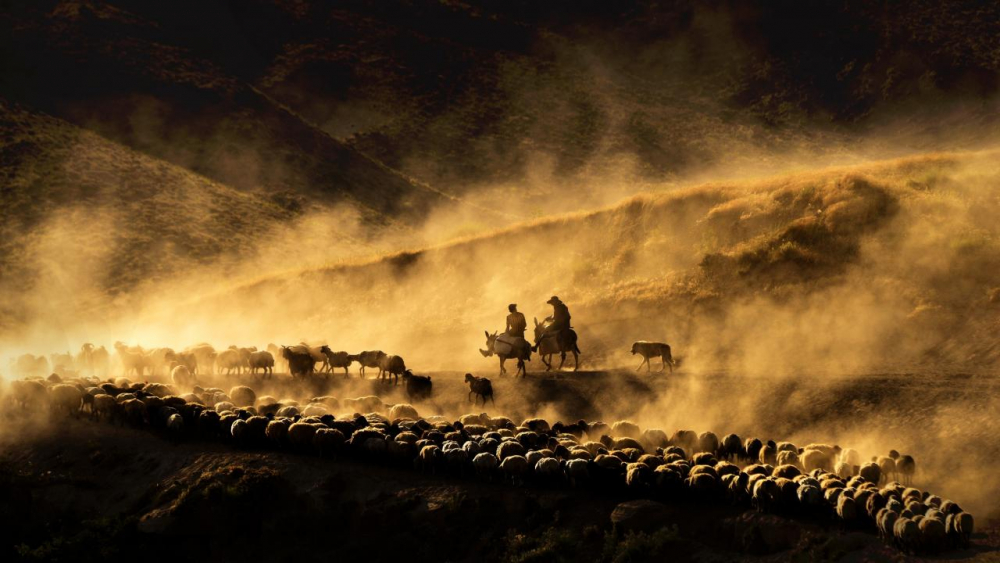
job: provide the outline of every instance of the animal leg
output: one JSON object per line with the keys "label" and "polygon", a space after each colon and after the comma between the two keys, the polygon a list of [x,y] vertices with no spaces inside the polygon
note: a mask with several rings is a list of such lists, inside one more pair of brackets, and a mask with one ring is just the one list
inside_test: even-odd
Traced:
{"label": "animal leg", "polygon": [[579,365],[579,355],[575,350],[573,351],[574,357],[574,364],[575,362],[574,368],[574,372],[578,371]]}
{"label": "animal leg", "polygon": [[567,352],[563,351],[560,353],[561,361],[558,370],[562,370],[563,367],[565,362],[566,357],[566,353]]}
{"label": "animal leg", "polygon": [[643,365],[647,363],[648,359],[645,357],[643,357],[643,361],[637,366],[636,371],[639,371]]}

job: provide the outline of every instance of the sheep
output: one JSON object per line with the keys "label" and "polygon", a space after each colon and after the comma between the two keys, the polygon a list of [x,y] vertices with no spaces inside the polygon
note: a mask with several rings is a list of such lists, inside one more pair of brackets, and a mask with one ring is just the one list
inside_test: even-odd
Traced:
{"label": "sheep", "polygon": [[94,418],[98,420],[109,420],[113,419],[116,413],[117,404],[115,400],[111,395],[105,394],[94,395],[93,412]]}
{"label": "sheep", "polygon": [[256,393],[250,387],[242,386],[236,386],[230,389],[229,395],[233,403],[237,406],[243,407],[248,406],[253,406],[256,402]]}
{"label": "sheep", "polygon": [[813,446],[807,446],[799,457],[803,468],[807,472],[819,469],[826,471],[832,471],[835,466],[835,455],[832,450],[827,451]]}
{"label": "sheep", "polygon": [[654,473],[652,468],[644,463],[634,462],[626,465],[626,472],[625,481],[626,487],[634,491],[643,492],[650,488],[653,482]]}
{"label": "sheep", "polygon": [[430,376],[422,376],[414,375],[411,370],[406,369],[402,374],[404,389],[406,396],[412,401],[423,400],[430,399],[432,392],[432,381]]}
{"label": "sheep", "polygon": [[899,513],[896,512],[887,508],[882,508],[876,515],[876,524],[879,535],[883,540],[888,540],[892,538],[895,524],[899,517]]}
{"label": "sheep", "polygon": [[974,520],[971,514],[964,512],[960,512],[955,514],[949,514],[949,517],[952,518],[952,527],[957,538],[959,544],[965,547],[969,546],[971,536],[974,532]]}
{"label": "sheep", "polygon": [[897,546],[901,549],[915,552],[920,542],[921,534],[917,522],[909,518],[901,516],[896,521],[893,527],[893,534]]}
{"label": "sheep", "polygon": [[52,387],[49,392],[50,407],[53,413],[65,412],[67,416],[78,416],[83,402],[83,393],[78,387],[68,384],[59,384]]}
{"label": "sheep", "polygon": [[320,403],[310,403],[304,407],[301,411],[301,416],[306,417],[317,416],[321,416],[329,414],[329,410],[324,404]]}
{"label": "sheep", "polygon": [[281,351],[282,358],[288,363],[289,371],[293,378],[298,377],[304,377],[313,373],[315,369],[315,361],[312,355],[305,351],[300,350],[303,347],[292,347],[282,346]]}
{"label": "sheep", "polygon": [[349,368],[355,359],[355,357],[350,355],[344,351],[333,352],[329,347],[323,346],[321,351],[323,352],[326,358],[326,368],[331,372],[337,368],[343,368],[345,378],[349,376]]}
{"label": "sheep", "polygon": [[858,520],[859,513],[856,501],[848,495],[841,494],[837,500],[836,509],[836,514],[844,524],[852,524]]}
{"label": "sheep", "polygon": [[142,387],[142,391],[148,394],[161,398],[175,394],[175,390],[171,387],[167,385],[159,383],[147,383]]}
{"label": "sheep", "polygon": [[823,499],[822,494],[819,488],[810,484],[805,484],[798,487],[797,492],[798,499],[800,504],[805,507],[815,507],[820,505]]}
{"label": "sheep", "polygon": [[197,382],[190,369],[185,365],[176,364],[170,371],[170,378],[176,388],[183,390],[186,389],[190,389],[197,384]]}
{"label": "sheep", "polygon": [[786,466],[786,465],[798,467],[800,466],[800,460],[797,452],[785,450],[778,452],[776,456],[776,464],[780,466]]}
{"label": "sheep", "polygon": [[426,445],[421,448],[415,461],[416,468],[424,472],[436,473],[437,466],[442,455],[440,447],[436,445]]}
{"label": "sheep", "polygon": [[141,347],[129,347],[121,342],[116,342],[114,346],[120,362],[123,367],[125,377],[133,374],[139,377],[143,376],[146,368],[146,357]]}
{"label": "sheep", "polygon": [[516,485],[523,483],[523,477],[529,472],[529,466],[525,457],[521,455],[512,455],[502,459],[499,467],[502,472]]}
{"label": "sheep", "polygon": [[902,476],[902,484],[909,486],[911,483],[916,469],[916,465],[913,457],[909,455],[901,455],[895,462],[896,471]]}
{"label": "sheep", "polygon": [[674,363],[671,353],[671,349],[669,345],[665,343],[642,341],[637,341],[632,344],[631,351],[632,355],[640,354],[643,358],[643,360],[636,369],[637,372],[645,363],[648,374],[650,370],[649,358],[660,357],[662,362],[661,371],[662,373],[669,365],[670,373],[673,373]]}
{"label": "sheep", "polygon": [[789,464],[781,465],[774,468],[772,475],[777,478],[782,478],[791,479],[801,474],[801,472],[797,466]]}
{"label": "sheep", "polygon": [[500,464],[496,456],[488,452],[482,452],[475,455],[472,460],[473,467],[477,475],[481,477],[491,477]]}
{"label": "sheep", "polygon": [[507,441],[500,443],[496,451],[496,455],[501,461],[507,457],[515,455],[524,456],[527,450],[525,449],[523,445],[515,441]]}
{"label": "sheep", "polygon": [[277,447],[283,447],[287,440],[289,424],[285,419],[270,420],[265,428],[265,437]]}
{"label": "sheep", "polygon": [[880,467],[880,476],[882,481],[888,481],[889,475],[896,473],[896,466],[895,461],[893,458],[886,456],[880,456],[872,460]]}
{"label": "sheep", "polygon": [[218,353],[216,360],[216,368],[220,374],[224,371],[228,376],[234,372],[239,373],[244,365],[239,350],[234,348],[229,348]]}
{"label": "sheep", "polygon": [[40,406],[48,402],[48,391],[44,384],[36,380],[16,380],[11,383],[11,397],[15,405],[25,410]]}
{"label": "sheep", "polygon": [[184,424],[184,419],[179,413],[174,413],[167,418],[166,425],[166,429],[171,439],[176,442],[180,440],[183,434],[185,425]]}
{"label": "sheep", "polygon": [[769,511],[772,507],[777,499],[779,492],[777,482],[767,477],[763,477],[756,481],[753,485],[751,496],[751,503],[754,508],[761,512]]}
{"label": "sheep", "polygon": [[313,436],[313,445],[320,457],[324,457],[328,454],[336,451],[343,446],[346,440],[344,434],[340,431],[336,429],[324,427],[318,427]]}
{"label": "sheep", "polygon": [[287,434],[290,445],[295,448],[302,450],[309,448],[313,443],[314,435],[319,425],[315,425],[310,423],[300,422],[295,422],[289,426]]}
{"label": "sheep", "polygon": [[405,362],[400,356],[394,355],[380,357],[379,364],[379,379],[386,377],[391,380],[395,376],[394,384],[398,384],[399,378],[406,370]]}
{"label": "sheep", "polygon": [[669,441],[668,437],[664,431],[659,429],[647,429],[642,432],[640,439],[642,443],[652,449],[669,446]]}
{"label": "sheep", "polygon": [[932,517],[924,517],[918,521],[918,527],[921,537],[921,542],[925,550],[932,553],[939,551],[945,546],[946,536],[946,530],[942,521]]}
{"label": "sheep", "polygon": [[176,353],[171,348],[156,348],[145,353],[145,365],[150,371],[151,375],[156,376],[169,370],[171,362],[176,361]]}
{"label": "sheep", "polygon": [[743,448],[743,453],[744,459],[754,462],[758,461],[760,457],[760,452],[764,445],[760,439],[756,438],[748,438],[745,442]]}
{"label": "sheep", "polygon": [[877,463],[869,462],[860,467],[859,474],[865,481],[877,484],[881,481],[882,472],[880,467]]}
{"label": "sheep", "polygon": [[268,351],[254,351],[249,354],[248,363],[251,374],[256,374],[258,370],[262,370],[262,379],[272,375],[275,362],[274,356]]}
{"label": "sheep", "polygon": [[314,370],[317,363],[321,364],[321,371],[327,369],[327,360],[326,351],[330,350],[327,345],[312,346],[304,342],[300,342],[299,344],[291,347],[292,351],[299,354],[307,354],[312,358]]}
{"label": "sheep", "polygon": [[210,345],[206,343],[200,343],[186,348],[182,353],[193,355],[195,359],[197,367],[196,374],[206,374],[211,375],[218,355],[214,348]]}
{"label": "sheep", "polygon": [[406,404],[396,404],[389,408],[388,414],[388,418],[392,420],[403,419],[408,419],[415,420],[419,418],[418,412],[412,405]]}
{"label": "sheep", "polygon": [[735,460],[744,457],[746,453],[742,439],[737,434],[728,434],[722,438],[719,454],[722,458],[729,460]]}
{"label": "sheep", "polygon": [[135,426],[141,426],[147,422],[147,410],[145,404],[137,399],[132,398],[122,401],[120,404],[121,409],[124,416],[123,421]]}
{"label": "sheep", "polygon": [[356,361],[361,365],[359,370],[361,378],[365,378],[365,368],[375,368],[379,369],[379,377],[382,373],[381,362],[387,355],[378,349],[373,351],[364,351],[356,355],[348,356],[352,361]]}
{"label": "sheep", "polygon": [[521,425],[521,426],[537,432],[548,432],[552,429],[546,420],[539,418],[530,418],[524,420]]}
{"label": "sheep", "polygon": [[616,437],[641,438],[642,434],[639,426],[630,421],[624,420],[614,422],[611,427],[611,434]]}
{"label": "sheep", "polygon": [[698,452],[708,452],[714,454],[719,451],[720,443],[718,436],[712,432],[705,432],[699,435],[695,451]]}
{"label": "sheep", "polygon": [[681,448],[687,452],[693,452],[697,445],[698,439],[698,435],[694,431],[688,430],[678,430],[670,437],[670,444]]}
{"label": "sheep", "polygon": [[759,464],[773,465],[776,464],[777,448],[773,441],[769,441],[763,445],[759,451]]}
{"label": "sheep", "polygon": [[487,378],[474,377],[470,372],[465,375],[465,381],[470,385],[469,399],[471,403],[473,394],[477,395],[476,403],[478,403],[478,398],[482,397],[484,406],[487,396],[495,406],[493,390],[491,381]]}

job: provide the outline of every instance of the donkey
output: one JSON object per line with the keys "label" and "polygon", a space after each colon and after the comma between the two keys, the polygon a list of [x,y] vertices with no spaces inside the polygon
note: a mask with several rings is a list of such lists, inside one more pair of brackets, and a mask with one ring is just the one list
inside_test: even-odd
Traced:
{"label": "donkey", "polygon": [[551,356],[556,353],[560,353],[561,361],[557,369],[561,370],[564,364],[567,352],[573,352],[575,362],[574,371],[578,371],[580,350],[577,345],[578,334],[571,328],[564,329],[555,335],[547,335],[547,329],[552,323],[548,320],[540,324],[534,317],[535,331],[534,340],[536,349],[549,372],[552,368]]}
{"label": "donkey", "polygon": [[497,331],[491,335],[488,331],[484,331],[487,341],[487,350],[479,350],[484,357],[489,357],[495,354],[499,358],[500,368],[500,375],[506,374],[505,363],[506,359],[517,358],[517,371],[514,377],[521,375],[522,377],[526,376],[526,371],[525,360],[530,360],[531,348],[529,344],[525,339],[506,335],[498,335]]}

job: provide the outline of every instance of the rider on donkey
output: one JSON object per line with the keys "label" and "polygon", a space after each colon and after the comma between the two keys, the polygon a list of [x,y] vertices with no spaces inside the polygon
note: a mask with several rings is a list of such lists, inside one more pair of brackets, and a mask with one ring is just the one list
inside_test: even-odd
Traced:
{"label": "rider on donkey", "polygon": [[510,313],[506,319],[506,323],[505,332],[508,336],[520,338],[524,338],[525,333],[527,326],[526,320],[523,314],[517,311],[517,304],[511,304],[507,307]]}
{"label": "rider on donkey", "polygon": [[543,336],[536,345],[532,347],[532,351],[537,351],[538,345],[543,339],[551,337],[558,337],[563,331],[571,328],[570,324],[571,316],[568,307],[560,300],[558,296],[552,296],[546,303],[553,306],[553,315],[546,319],[550,324],[546,328]]}

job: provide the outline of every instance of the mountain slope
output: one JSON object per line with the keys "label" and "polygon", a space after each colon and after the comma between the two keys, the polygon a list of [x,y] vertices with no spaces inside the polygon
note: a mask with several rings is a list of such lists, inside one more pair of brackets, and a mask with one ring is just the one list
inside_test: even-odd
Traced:
{"label": "mountain slope", "polygon": [[[623,361],[628,342],[638,339],[667,339],[696,366],[761,371],[882,369],[888,364],[945,361],[972,366],[994,365],[1000,352],[986,335],[997,323],[993,309],[1000,283],[995,274],[1000,263],[1000,232],[991,217],[999,210],[995,195],[1000,176],[994,152],[936,155],[780,177],[748,183],[702,185],[665,194],[638,196],[603,210],[541,220],[483,236],[370,261],[282,275],[192,300],[166,292],[149,304],[147,338],[160,338],[160,329],[177,323],[176,315],[205,326],[204,337],[223,341],[292,340],[316,334],[342,349],[394,349],[423,366],[456,368],[477,360],[483,329],[494,330],[513,301],[530,317],[548,315],[547,298],[556,293],[570,305],[586,359],[599,365]],[[242,303],[256,303],[261,314],[245,314]],[[225,321],[239,310],[239,328]],[[281,311],[282,321],[266,311]]]}
{"label": "mountain slope", "polygon": [[64,307],[87,310],[94,302],[105,303],[107,297],[134,290],[143,282],[179,275],[193,267],[212,264],[224,271],[253,253],[260,235],[271,231],[300,215],[295,209],[281,207],[269,199],[239,191],[163,161],[156,160],[60,120],[0,102],[0,180],[5,221],[0,222],[0,265],[3,269],[0,326],[9,330],[29,320],[36,307],[48,311]]}
{"label": "mountain slope", "polygon": [[411,181],[336,140],[222,68],[177,43],[177,37],[158,23],[110,4],[95,2],[24,3],[4,16],[6,35],[3,92],[13,100],[54,114],[149,155],[163,159],[239,189],[306,206],[352,205],[373,226],[414,223],[434,206],[452,203],[450,198]]}

